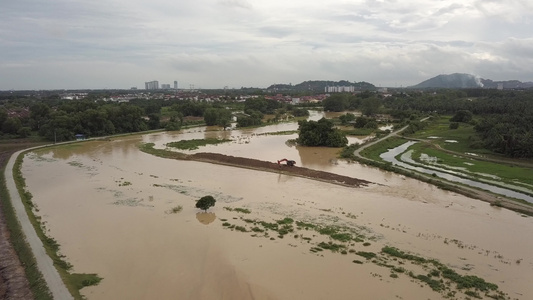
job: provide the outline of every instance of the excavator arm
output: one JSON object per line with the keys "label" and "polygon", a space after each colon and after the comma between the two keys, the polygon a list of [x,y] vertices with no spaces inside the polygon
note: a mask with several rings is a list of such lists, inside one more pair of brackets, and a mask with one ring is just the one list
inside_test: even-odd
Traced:
{"label": "excavator arm", "polygon": [[287,167],[288,166],[292,166],[291,167],[295,165],[297,163],[293,160],[288,160],[286,158],[276,161],[279,163],[277,164],[281,166],[281,162],[286,162]]}

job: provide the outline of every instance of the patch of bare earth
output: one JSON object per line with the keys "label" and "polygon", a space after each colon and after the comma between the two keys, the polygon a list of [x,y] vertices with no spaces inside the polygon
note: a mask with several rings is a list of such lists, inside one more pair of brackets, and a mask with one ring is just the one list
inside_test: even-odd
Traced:
{"label": "patch of bare earth", "polygon": [[342,185],[356,187],[366,186],[372,182],[360,179],[341,175],[317,170],[294,166],[287,166],[287,165],[247,158],[230,156],[222,154],[212,153],[196,153],[187,157],[187,159],[197,161],[208,162],[227,165],[244,168],[247,168],[273,172],[286,174],[319,180]]}

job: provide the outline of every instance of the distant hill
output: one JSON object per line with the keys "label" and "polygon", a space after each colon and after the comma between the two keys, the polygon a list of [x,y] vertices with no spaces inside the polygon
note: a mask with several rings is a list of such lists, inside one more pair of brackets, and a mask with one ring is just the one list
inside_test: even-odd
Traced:
{"label": "distant hill", "polygon": [[304,92],[308,91],[317,93],[324,92],[326,86],[354,86],[356,90],[375,90],[376,88],[373,84],[366,82],[351,82],[342,80],[340,81],[305,81],[301,83],[295,85],[289,84],[274,84],[268,87],[267,90],[272,91],[281,91],[279,92],[287,91]]}
{"label": "distant hill", "polygon": [[522,82],[517,80],[501,81],[495,81],[488,79],[483,79],[473,75],[469,74],[453,73],[455,74],[443,75],[439,75],[437,76],[410,87],[408,88],[416,88],[420,89],[429,88],[448,88],[452,89],[457,88],[496,88],[500,87],[504,89],[516,89],[533,88],[533,82]]}
{"label": "distant hill", "polygon": [[422,89],[427,88],[476,88],[484,86],[479,79],[473,75],[467,74],[453,73],[455,74],[443,75],[439,75],[437,76],[410,87],[411,88],[418,88]]}

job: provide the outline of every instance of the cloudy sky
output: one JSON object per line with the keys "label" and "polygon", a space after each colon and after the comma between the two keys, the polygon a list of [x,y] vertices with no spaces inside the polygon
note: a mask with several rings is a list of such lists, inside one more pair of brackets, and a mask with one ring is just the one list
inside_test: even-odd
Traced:
{"label": "cloudy sky", "polygon": [[533,1],[529,0],[300,0],[53,0],[0,0],[0,90],[19,89],[144,88],[144,81],[157,80],[161,83],[179,82],[180,88],[215,88],[266,87],[275,83],[298,83],[308,80],[331,80],[366,81],[379,86],[410,86],[440,74],[470,73],[487,79],[533,81]]}

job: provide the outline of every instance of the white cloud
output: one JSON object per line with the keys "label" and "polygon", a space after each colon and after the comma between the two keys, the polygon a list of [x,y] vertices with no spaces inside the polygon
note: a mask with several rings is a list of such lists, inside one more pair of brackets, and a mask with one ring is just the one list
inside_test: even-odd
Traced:
{"label": "white cloud", "polygon": [[383,86],[412,85],[438,74],[459,72],[476,74],[486,78],[533,80],[532,72],[526,67],[532,65],[533,44],[530,34],[533,4],[525,0],[512,0],[508,2],[489,0],[448,1],[406,0],[331,1],[323,3],[305,1],[213,0],[182,1],[156,0],[148,2],[142,0],[79,1],[56,0],[48,2],[30,0],[6,2],[2,7],[3,17],[0,21],[0,89],[92,88],[142,86],[145,81],[156,79],[162,82],[177,81],[207,88],[251,86],[265,87],[273,83],[294,82],[315,79],[366,81]]}

